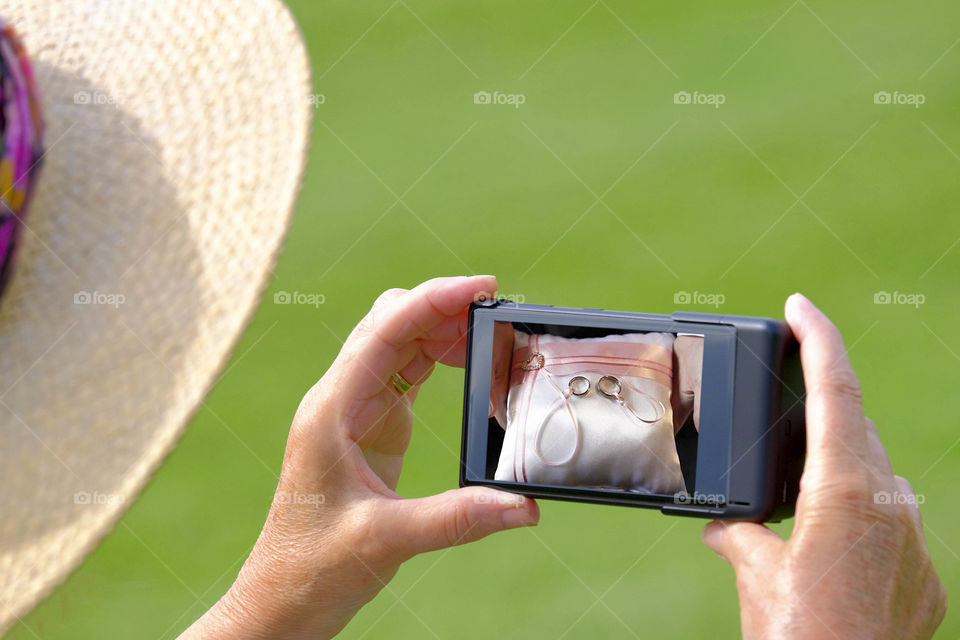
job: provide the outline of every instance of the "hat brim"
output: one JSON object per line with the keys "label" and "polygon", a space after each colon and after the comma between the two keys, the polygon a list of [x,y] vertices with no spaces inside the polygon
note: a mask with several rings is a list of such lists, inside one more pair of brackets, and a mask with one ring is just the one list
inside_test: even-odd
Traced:
{"label": "hat brim", "polygon": [[0,634],[63,580],[114,525],[173,446],[213,382],[257,304],[284,238],[304,168],[312,109],[309,63],[300,33],[288,10],[277,0],[208,1],[174,0],[95,2],[71,0],[13,0],[3,11],[23,39],[34,66],[47,119],[46,154],[24,227],[14,274],[0,302],[0,511]]}

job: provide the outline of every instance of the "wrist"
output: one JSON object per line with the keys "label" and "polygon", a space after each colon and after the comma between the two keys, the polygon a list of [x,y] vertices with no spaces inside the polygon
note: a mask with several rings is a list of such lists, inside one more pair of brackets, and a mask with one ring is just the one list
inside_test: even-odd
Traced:
{"label": "wrist", "polygon": [[246,563],[235,581],[218,601],[181,636],[179,640],[227,640],[291,639],[300,637],[325,638],[335,635],[322,633],[323,625],[321,620],[316,620],[317,612],[298,610],[292,592],[259,572],[256,549]]}
{"label": "wrist", "polygon": [[271,549],[261,537],[235,581],[224,595],[199,622],[203,640],[225,638],[241,640],[267,639],[276,640],[294,640],[301,639],[320,640],[335,637],[365,601],[356,597],[354,585],[343,577],[354,576],[359,571],[330,549],[316,556],[301,550],[288,549],[283,553]]}
{"label": "wrist", "polygon": [[181,635],[179,640],[206,640],[235,639],[240,640],[276,637],[283,637],[270,625],[271,616],[261,616],[256,607],[252,606],[249,598],[238,594],[238,586],[236,582],[216,603],[187,630]]}

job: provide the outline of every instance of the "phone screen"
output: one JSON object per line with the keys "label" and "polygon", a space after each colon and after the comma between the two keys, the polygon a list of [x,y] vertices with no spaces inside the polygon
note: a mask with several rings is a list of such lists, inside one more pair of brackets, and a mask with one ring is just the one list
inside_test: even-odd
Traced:
{"label": "phone screen", "polygon": [[494,323],[488,427],[487,479],[500,481],[611,490],[671,496],[695,491],[699,417],[698,413],[704,337],[700,335],[498,321]]}

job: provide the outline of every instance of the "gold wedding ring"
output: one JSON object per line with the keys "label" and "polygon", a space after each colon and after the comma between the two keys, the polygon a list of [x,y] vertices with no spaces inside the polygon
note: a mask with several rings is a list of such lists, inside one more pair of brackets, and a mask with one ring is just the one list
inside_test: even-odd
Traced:
{"label": "gold wedding ring", "polygon": [[398,372],[391,375],[391,381],[394,387],[399,394],[402,395],[409,391],[414,386],[409,382]]}

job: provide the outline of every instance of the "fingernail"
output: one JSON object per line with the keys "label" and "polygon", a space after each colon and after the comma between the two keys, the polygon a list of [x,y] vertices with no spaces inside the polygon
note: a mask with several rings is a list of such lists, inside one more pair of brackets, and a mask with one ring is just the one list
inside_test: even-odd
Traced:
{"label": "fingernail", "polygon": [[796,292],[788,297],[785,306],[785,315],[788,321],[792,323],[799,320],[799,314],[801,314],[804,308],[808,307],[812,304],[807,297],[800,293]]}
{"label": "fingernail", "polygon": [[511,508],[503,511],[501,515],[503,525],[508,529],[516,528],[526,526],[530,526],[536,523],[536,520],[527,508]]}
{"label": "fingernail", "polygon": [[718,547],[720,545],[722,536],[722,527],[716,523],[710,523],[705,526],[702,535],[703,542],[708,546],[712,548]]}
{"label": "fingernail", "polygon": [[728,561],[726,557],[718,550],[721,546],[724,526],[720,523],[716,522],[712,522],[705,526],[702,536],[703,542],[723,560]]}

